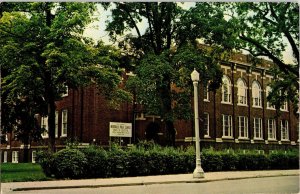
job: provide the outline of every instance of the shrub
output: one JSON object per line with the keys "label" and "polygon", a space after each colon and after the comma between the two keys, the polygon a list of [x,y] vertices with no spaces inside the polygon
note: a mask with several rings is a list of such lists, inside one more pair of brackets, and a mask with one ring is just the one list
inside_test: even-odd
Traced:
{"label": "shrub", "polygon": [[151,174],[150,173],[148,165],[150,159],[149,158],[149,152],[141,148],[134,148],[128,151],[128,175],[131,176],[138,176]]}
{"label": "shrub", "polygon": [[189,146],[183,154],[185,159],[185,162],[186,172],[193,172],[193,171],[195,168],[195,148],[193,146]]}
{"label": "shrub", "polygon": [[232,170],[236,170],[238,163],[238,158],[237,154],[236,154],[233,152],[221,152],[221,157],[223,165],[223,169],[222,170],[228,171]]}
{"label": "shrub", "polygon": [[110,151],[109,151],[107,156],[108,172],[108,176],[111,177],[119,177],[126,176],[130,173],[128,171],[129,161],[127,152],[116,146],[115,148],[114,145]]}
{"label": "shrub", "polygon": [[54,154],[54,167],[57,169],[53,172],[56,178],[79,178],[83,177],[84,173],[84,169],[87,163],[87,161],[84,154],[80,151],[76,149],[64,149]]}
{"label": "shrub", "polygon": [[263,154],[260,154],[256,152],[252,151],[253,152],[243,153],[237,153],[238,157],[238,161],[237,168],[239,170],[257,170],[266,169],[270,168],[268,166],[269,162],[267,156]]}
{"label": "shrub", "polygon": [[273,169],[298,169],[299,167],[299,153],[296,151],[287,151],[286,153],[283,151],[277,151],[277,152],[269,154],[270,168]]}
{"label": "shrub", "polygon": [[222,170],[223,166],[223,162],[222,160],[221,153],[218,151],[216,151],[211,148],[209,149],[204,149],[201,156],[202,163],[202,167],[204,171],[218,171]]}
{"label": "shrub", "polygon": [[[106,151],[102,148],[93,146],[80,150],[72,148],[68,148],[60,151],[54,154],[50,152],[42,151],[38,152],[37,159],[46,175],[50,176],[54,175],[58,178],[81,178],[86,177],[90,178],[105,177],[140,176],[194,172],[195,166],[195,150],[194,145],[185,149],[179,149],[171,147],[162,147],[153,143],[142,142],[137,145],[130,148],[124,149],[117,145],[112,145],[111,149]],[[259,153],[255,151],[242,152],[230,150],[217,151],[212,148],[208,149],[203,149],[201,153],[202,167],[205,172],[211,171],[232,170],[252,170],[275,169],[299,169],[299,155],[298,150],[285,152],[281,151],[267,155]]]}
{"label": "shrub", "polygon": [[298,151],[294,152],[296,151],[290,151],[288,152],[287,152],[288,164],[289,169],[299,169],[299,153]]}
{"label": "shrub", "polygon": [[53,172],[55,171],[54,164],[54,158],[52,152],[48,151],[40,150],[42,151],[38,151],[36,156],[37,164],[38,162],[41,166],[45,175],[49,177],[52,176]]}
{"label": "shrub", "polygon": [[83,152],[88,162],[87,163],[85,167],[85,176],[89,178],[107,177],[109,173],[108,172],[108,156],[107,152],[103,149],[95,146],[90,146],[90,147],[82,149],[81,152]]}

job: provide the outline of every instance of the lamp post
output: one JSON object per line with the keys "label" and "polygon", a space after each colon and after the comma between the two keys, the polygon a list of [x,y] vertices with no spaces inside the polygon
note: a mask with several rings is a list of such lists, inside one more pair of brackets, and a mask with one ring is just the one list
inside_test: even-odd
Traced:
{"label": "lamp post", "polygon": [[194,108],[195,126],[196,145],[196,167],[193,173],[193,178],[204,178],[204,172],[201,166],[200,150],[200,146],[199,129],[199,123],[198,104],[198,90],[199,74],[196,70],[195,68],[194,70],[191,74],[191,78],[193,82],[194,90]]}

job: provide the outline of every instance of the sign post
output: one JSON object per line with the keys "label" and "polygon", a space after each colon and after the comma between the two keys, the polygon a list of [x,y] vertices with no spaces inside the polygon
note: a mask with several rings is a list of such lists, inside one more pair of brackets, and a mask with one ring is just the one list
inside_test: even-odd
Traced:
{"label": "sign post", "polygon": [[124,137],[130,138],[130,143],[131,145],[132,129],[132,123],[128,123],[114,122],[110,122],[109,130],[109,134],[110,138],[113,137],[119,137],[120,139],[120,145],[121,143],[121,139]]}

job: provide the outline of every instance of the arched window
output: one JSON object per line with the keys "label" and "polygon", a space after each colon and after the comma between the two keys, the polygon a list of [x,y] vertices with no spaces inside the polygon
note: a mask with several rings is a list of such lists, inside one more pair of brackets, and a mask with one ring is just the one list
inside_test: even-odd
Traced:
{"label": "arched window", "polygon": [[228,76],[224,75],[222,79],[222,102],[225,103],[231,103],[231,82]]}
{"label": "arched window", "polygon": [[[266,96],[268,99],[268,97],[272,90],[270,86],[267,86],[266,89]],[[270,105],[272,104],[268,101],[267,102],[267,108],[270,109],[275,109],[275,106],[274,105]]]}
{"label": "arched window", "polygon": [[256,107],[261,107],[262,105],[261,90],[261,89],[260,85],[258,81],[254,81],[252,84],[252,92],[253,106]]}
{"label": "arched window", "polygon": [[247,103],[247,87],[244,80],[240,78],[240,80],[239,78],[237,82],[238,90],[237,94],[238,96],[238,104],[241,105],[246,105]]}

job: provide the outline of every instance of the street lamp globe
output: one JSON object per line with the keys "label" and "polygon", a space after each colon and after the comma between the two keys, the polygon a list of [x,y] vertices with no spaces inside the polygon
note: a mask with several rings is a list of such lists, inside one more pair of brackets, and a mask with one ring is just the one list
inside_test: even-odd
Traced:
{"label": "street lamp globe", "polygon": [[199,74],[196,70],[195,68],[194,70],[191,74],[191,78],[193,82],[198,82],[200,80],[199,75]]}

